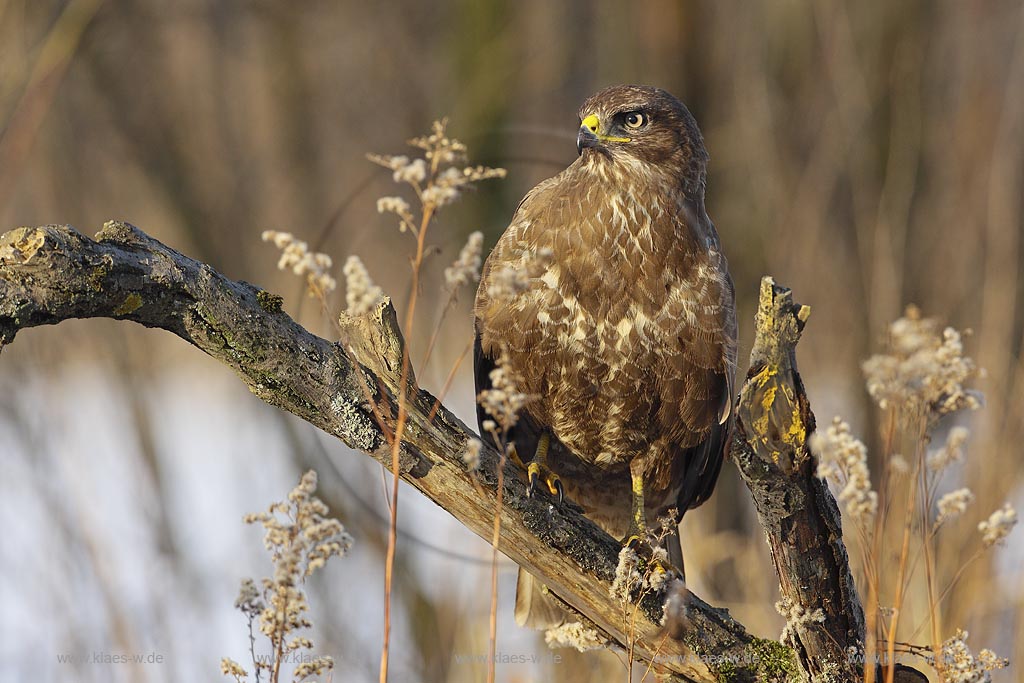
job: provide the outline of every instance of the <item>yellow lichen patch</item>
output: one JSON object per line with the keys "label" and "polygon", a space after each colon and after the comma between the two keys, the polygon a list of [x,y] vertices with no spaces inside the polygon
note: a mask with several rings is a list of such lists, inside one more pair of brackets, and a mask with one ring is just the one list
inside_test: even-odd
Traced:
{"label": "yellow lichen patch", "polygon": [[789,425],[787,429],[782,432],[782,438],[784,442],[795,450],[802,448],[806,440],[806,429],[802,417],[799,403],[792,394],[787,386],[785,389],[790,404],[791,410],[789,417]]}
{"label": "yellow lichen patch", "polygon": [[756,434],[764,438],[768,432],[770,413],[774,404],[777,387],[774,385],[764,388],[760,403],[761,410],[758,416],[754,420],[752,426]]}
{"label": "yellow lichen patch", "polygon": [[753,436],[766,443],[769,423],[769,416],[775,401],[776,385],[773,381],[777,374],[777,368],[771,365],[766,365],[749,381],[753,386],[754,400],[750,401],[749,406],[761,408],[751,421],[751,426],[754,431]]}
{"label": "yellow lichen patch", "polygon": [[791,467],[794,458],[800,453],[806,438],[806,432],[799,404],[790,386],[786,385],[779,385],[782,390],[781,396],[783,400],[778,402],[774,414],[774,422],[775,432],[781,441],[773,444],[772,459],[778,465],[783,456],[783,452],[776,449],[784,445],[786,452],[786,467]]}
{"label": "yellow lichen patch", "polygon": [[771,379],[778,374],[778,367],[769,364],[762,368],[753,379],[758,389],[762,387]]}
{"label": "yellow lichen patch", "polygon": [[114,315],[119,316],[127,315],[133,312],[142,306],[143,302],[142,297],[136,293],[131,293],[126,298],[123,303],[114,310]]}
{"label": "yellow lichen patch", "polygon": [[806,438],[806,429],[800,410],[800,406],[792,387],[787,383],[779,381],[779,368],[774,365],[767,365],[749,381],[754,393],[749,402],[751,417],[749,423],[753,432],[751,438],[762,444],[774,463],[779,464],[785,455],[789,460],[789,454],[782,451],[799,452],[803,446]]}
{"label": "yellow lichen patch", "polygon": [[11,241],[7,244],[0,246],[0,261],[27,263],[39,250],[45,244],[45,233],[40,229],[26,227],[12,231],[7,238]]}

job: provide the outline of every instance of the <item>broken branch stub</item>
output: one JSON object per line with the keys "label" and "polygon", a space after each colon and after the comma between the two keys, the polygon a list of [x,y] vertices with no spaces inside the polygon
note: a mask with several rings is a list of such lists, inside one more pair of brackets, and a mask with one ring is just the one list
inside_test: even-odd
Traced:
{"label": "broken branch stub", "polygon": [[838,508],[824,481],[815,476],[816,462],[807,449],[806,440],[816,425],[796,363],[795,349],[810,313],[809,307],[793,303],[792,292],[766,277],[761,283],[750,367],[740,395],[736,431],[730,452],[752,494],[760,522],[765,529],[780,582],[780,589],[788,614],[790,639],[802,667],[815,680],[858,681],[862,675],[856,654],[863,651],[865,628],[863,612],[850,569]]}

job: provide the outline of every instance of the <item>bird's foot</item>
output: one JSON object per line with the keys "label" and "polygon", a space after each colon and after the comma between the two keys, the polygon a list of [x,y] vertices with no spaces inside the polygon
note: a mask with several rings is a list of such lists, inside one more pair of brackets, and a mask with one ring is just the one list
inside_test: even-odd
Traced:
{"label": "bird's foot", "polygon": [[660,546],[655,546],[651,544],[649,535],[644,531],[632,532],[623,540],[622,545],[633,550],[646,565],[651,575],[664,574],[671,576],[682,576],[682,572],[669,561],[667,551]]}
{"label": "bird's foot", "polygon": [[650,555],[652,549],[650,544],[646,539],[646,534],[641,535],[636,533],[631,533],[627,538],[622,541],[622,545],[635,551],[639,555]]}
{"label": "bird's foot", "polygon": [[538,462],[536,460],[529,463],[527,468],[529,481],[528,496],[533,497],[540,489],[540,483],[542,482],[550,494],[557,497],[558,503],[561,505],[564,501],[564,489],[560,477],[547,467],[546,463]]}
{"label": "bird's foot", "polygon": [[545,431],[540,436],[534,456],[527,468],[529,482],[528,497],[534,497],[540,488],[540,481],[544,484],[550,494],[556,496],[560,506],[564,500],[564,489],[560,478],[547,466],[547,456],[550,444],[550,434]]}
{"label": "bird's foot", "polygon": [[653,553],[653,547],[651,543],[651,535],[645,521],[645,517],[641,507],[638,507],[638,503],[634,499],[634,507],[633,516],[630,522],[626,536],[621,542],[622,545],[633,550],[641,557],[650,558]]}
{"label": "bird's foot", "polygon": [[638,557],[646,561],[651,561],[656,559],[655,547],[650,543],[649,538],[646,532],[642,531],[637,532],[631,531],[629,535],[622,541],[622,546],[632,550],[636,553]]}

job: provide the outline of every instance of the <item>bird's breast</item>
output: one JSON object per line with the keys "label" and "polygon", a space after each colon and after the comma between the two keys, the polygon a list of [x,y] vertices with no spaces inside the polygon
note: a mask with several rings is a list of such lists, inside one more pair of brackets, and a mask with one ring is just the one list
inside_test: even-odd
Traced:
{"label": "bird's breast", "polygon": [[715,283],[719,275],[687,225],[679,196],[673,189],[625,184],[610,178],[588,177],[561,186],[553,183],[523,208],[523,214],[502,238],[494,251],[492,269],[508,263],[520,267],[533,253],[549,254],[543,269],[522,290],[478,309],[484,348],[494,354],[500,339],[511,366],[521,378],[523,392],[539,397],[527,408],[538,423],[549,427],[566,446],[586,462],[613,469],[650,450],[658,435],[657,415],[661,381],[680,353],[680,337],[718,293]]}

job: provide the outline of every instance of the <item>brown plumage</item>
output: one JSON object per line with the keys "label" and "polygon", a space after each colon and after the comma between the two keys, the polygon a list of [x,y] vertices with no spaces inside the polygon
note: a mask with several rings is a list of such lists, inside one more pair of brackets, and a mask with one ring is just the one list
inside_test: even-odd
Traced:
{"label": "brown plumage", "polygon": [[[521,392],[534,395],[509,435],[523,459],[533,456],[542,433],[551,436],[547,465],[560,479],[567,496],[613,536],[644,535],[646,524],[676,507],[679,515],[708,499],[717,478],[730,428],[737,335],[733,287],[713,224],[705,212],[704,197],[707,157],[701,134],[690,112],[670,93],[651,87],[613,86],[590,97],[580,109],[579,158],[561,173],[529,191],[485,264],[476,301],[476,375],[478,392],[489,387],[489,373],[501,353]],[[494,281],[511,269],[528,272],[526,283],[505,292]],[[548,615],[531,625],[553,625]]]}

